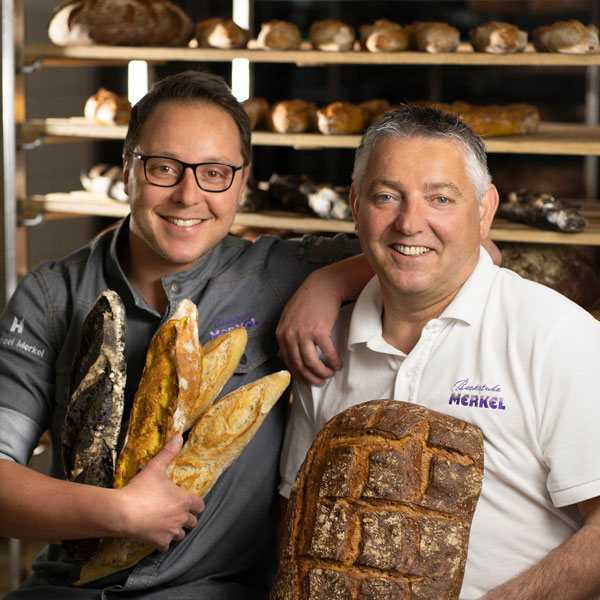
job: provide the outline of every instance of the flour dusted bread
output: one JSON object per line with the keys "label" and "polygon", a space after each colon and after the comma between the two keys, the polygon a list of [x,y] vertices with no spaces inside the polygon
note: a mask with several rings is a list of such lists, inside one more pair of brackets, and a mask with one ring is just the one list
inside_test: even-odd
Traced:
{"label": "flour dusted bread", "polygon": [[496,21],[492,21],[484,23],[469,31],[469,37],[474,50],[481,52],[485,52],[495,54],[503,54],[521,52],[525,50],[528,39],[528,35],[526,31],[520,30],[515,25],[508,23]]}
{"label": "flour dusted bread", "polygon": [[393,52],[407,50],[409,43],[409,36],[406,30],[399,24],[386,19],[378,19],[372,24],[367,24],[360,26],[359,31],[361,49],[373,52]]}
{"label": "flour dusted bread", "polygon": [[409,35],[409,44],[411,49],[419,51],[425,51],[430,53],[453,52],[457,50],[460,40],[460,33],[458,29],[444,22],[425,22],[417,21],[407,26],[406,29]]}
{"label": "flour dusted bread", "polygon": [[269,127],[274,131],[281,133],[301,133],[315,130],[317,121],[316,108],[316,104],[300,99],[292,99],[290,100],[282,100],[273,104],[269,115]]}
{"label": "flour dusted bread", "polygon": [[367,114],[356,104],[348,102],[334,102],[317,110],[317,125],[320,132],[324,134],[354,134],[362,132],[365,128],[367,121]]}
{"label": "flour dusted bread", "polygon": [[278,567],[270,598],[274,600],[328,600],[332,598],[348,600],[456,600],[460,591],[466,559],[471,520],[480,494],[483,475],[483,439],[480,429],[449,416],[412,404],[391,400],[375,400],[351,407],[328,422],[313,443],[292,487],[286,514]]}
{"label": "flour dusted bread", "polygon": [[200,22],[196,25],[196,37],[199,48],[215,48],[224,49],[245,48],[249,39],[249,31],[239,26],[232,19],[225,19],[218,17],[214,17]]}
{"label": "flour dusted bread", "polygon": [[48,34],[51,41],[58,46],[79,45],[135,45],[186,46],[192,37],[194,32],[194,24],[188,15],[174,2],[167,0],[65,0],[55,10],[48,27]]}
{"label": "flour dusted bread", "polygon": [[96,93],[88,97],[84,106],[84,117],[89,120],[107,125],[124,125],[129,123],[131,110],[131,104],[127,98],[102,87]]}
{"label": "flour dusted bread", "polygon": [[550,25],[542,26],[534,30],[533,35],[533,41],[535,49],[540,52],[554,52],[572,54],[584,54],[597,52],[599,48],[598,28],[592,24],[586,26],[578,20],[573,19],[565,21],[558,21]]}
{"label": "flour dusted bread", "polygon": [[[171,464],[168,470],[171,480],[181,487],[199,496],[204,496],[214,484],[222,473],[239,455],[252,438],[289,383],[291,377],[287,371],[279,371],[235,390],[210,407],[197,421],[181,451]],[[104,538],[99,551],[82,569],[78,584],[83,584],[132,566],[154,550],[151,546],[123,538]]]}
{"label": "flour dusted bread", "polygon": [[262,24],[256,42],[256,47],[267,50],[295,50],[300,47],[301,37],[301,32],[298,26],[291,22],[280,20],[272,20]]}
{"label": "flour dusted bread", "polygon": [[202,352],[198,339],[197,306],[187,298],[180,303],[172,317],[162,325],[152,338],[147,354],[145,367],[135,395],[125,444],[120,453],[113,487],[120,488],[137,474],[162,447],[166,441],[175,435],[183,433],[187,422],[187,415],[197,401],[202,372]]}
{"label": "flour dusted bread", "polygon": [[331,19],[327,19],[314,22],[310,25],[309,32],[309,39],[312,45],[315,50],[330,51],[345,51],[352,50],[355,38],[355,31],[352,26],[337,20]]}
{"label": "flour dusted bread", "polygon": [[[85,320],[72,368],[69,390],[69,401],[61,434],[61,449],[66,478],[70,481],[111,488],[117,460],[117,446],[124,406],[124,392],[126,381],[126,366],[124,354],[126,320],[124,307],[120,298],[114,291],[104,290],[97,298]],[[87,561],[98,547],[100,539],[63,540],[63,545],[71,557],[79,561]]]}

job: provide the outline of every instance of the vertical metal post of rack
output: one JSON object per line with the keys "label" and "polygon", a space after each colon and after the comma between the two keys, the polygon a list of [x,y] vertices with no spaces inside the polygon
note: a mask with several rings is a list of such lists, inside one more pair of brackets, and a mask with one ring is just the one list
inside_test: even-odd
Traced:
{"label": "vertical metal post of rack", "polygon": [[[586,67],[585,125],[597,126],[599,122],[600,102],[599,104],[600,81],[600,70],[597,65]],[[599,199],[598,178],[598,156],[586,156],[584,160],[584,179],[586,198],[591,199]],[[600,0],[593,0],[592,7],[591,22],[597,24],[600,17]]]}
{"label": "vertical metal post of rack", "polygon": [[2,130],[3,142],[2,150],[3,166],[3,216],[2,220],[3,238],[1,247],[3,271],[3,284],[0,296],[0,308],[3,308],[16,286],[17,281],[16,238],[17,219],[15,175],[16,167],[15,85],[14,13],[14,7],[13,0],[2,0]]}

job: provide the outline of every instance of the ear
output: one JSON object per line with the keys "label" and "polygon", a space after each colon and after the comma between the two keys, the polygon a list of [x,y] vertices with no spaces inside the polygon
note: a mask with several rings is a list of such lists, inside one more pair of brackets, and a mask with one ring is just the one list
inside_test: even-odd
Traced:
{"label": "ear", "polygon": [[492,222],[498,206],[499,200],[499,195],[496,187],[492,184],[490,184],[479,204],[480,226],[480,233],[481,239],[487,238],[491,227]]}
{"label": "ear", "polygon": [[355,225],[355,231],[358,235],[358,220],[359,204],[360,204],[358,196],[355,189],[354,185],[352,183],[350,190],[349,198],[349,202],[353,217]]}
{"label": "ear", "polygon": [[243,193],[247,185],[252,164],[250,163],[243,167],[241,171],[241,184],[238,197],[235,204],[239,205],[243,198]]}

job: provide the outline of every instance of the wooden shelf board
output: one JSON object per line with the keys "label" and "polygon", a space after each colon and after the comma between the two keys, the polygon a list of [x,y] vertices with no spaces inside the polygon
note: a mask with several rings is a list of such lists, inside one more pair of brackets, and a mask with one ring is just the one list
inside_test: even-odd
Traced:
{"label": "wooden shelf board", "polygon": [[[490,137],[485,139],[487,151],[493,153],[579,155],[600,155],[600,126],[592,126],[570,123],[542,123],[538,132],[533,134]],[[88,139],[92,140],[105,139],[124,139],[127,129],[125,125],[112,126],[95,123],[82,117],[56,118],[29,120],[19,125],[19,141],[24,142],[32,142],[41,138],[47,141],[72,141],[76,139]],[[287,146],[299,149],[356,148],[360,140],[360,135],[327,135],[316,133],[283,134],[264,131],[255,131],[252,135],[252,143],[256,145]]]}
{"label": "wooden shelf board", "polygon": [[[130,212],[128,204],[116,201],[99,194],[82,191],[76,191],[68,193],[58,193],[31,196],[21,202],[21,215],[27,219],[34,219],[38,214],[55,213],[62,213],[74,215],[92,215],[122,218]],[[592,210],[590,214],[584,209],[589,222],[586,229],[583,233],[571,234],[537,229],[502,219],[495,219],[490,235],[494,241],[565,244],[600,245],[600,211]],[[307,232],[315,231],[336,233],[341,232],[354,233],[354,224],[349,221],[328,220],[290,212],[276,211],[258,213],[237,213],[234,225],[249,227]]]}
{"label": "wooden shelf board", "polygon": [[466,65],[525,66],[583,66],[600,65],[600,53],[581,55],[536,52],[531,43],[523,53],[497,55],[473,51],[470,44],[462,42],[456,52],[434,53],[408,51],[385,53],[374,53],[358,50],[339,52],[316,51],[309,48],[310,44],[304,42],[301,50],[275,51],[256,49],[244,49],[224,50],[218,49],[124,46],[73,46],[61,47],[50,44],[26,45],[24,49],[24,64],[33,64],[38,61],[49,66],[63,65],[71,61],[90,60],[115,61],[116,65],[131,60],[145,60],[151,62],[180,61],[213,62],[229,62],[237,57],[258,63],[293,63],[299,66],[317,66],[333,64],[429,65]]}

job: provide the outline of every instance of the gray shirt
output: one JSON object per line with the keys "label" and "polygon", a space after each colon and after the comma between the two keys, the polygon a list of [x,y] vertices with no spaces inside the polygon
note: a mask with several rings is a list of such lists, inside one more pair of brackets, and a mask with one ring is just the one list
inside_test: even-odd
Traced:
{"label": "gray shirt", "polygon": [[[60,432],[66,409],[71,366],[84,320],[99,292],[109,287],[120,295],[126,307],[127,415],[144,365],[146,351],[153,334],[183,298],[189,298],[198,305],[200,342],[204,343],[229,328],[241,325],[248,330],[248,343],[238,368],[220,395],[284,367],[278,358],[274,333],[281,308],[305,277],[316,268],[358,252],[358,243],[341,234],[330,239],[312,236],[283,241],[274,236],[263,236],[253,243],[229,235],[191,268],[162,279],[169,303],[166,315],[160,315],[146,303],[127,281],[117,260],[117,246],[127,234],[128,220],[117,230],[111,230],[63,260],[42,263],[23,278],[0,320],[0,457],[26,464],[42,433],[47,430],[53,443],[50,475],[64,477],[60,454]],[[198,525],[180,542],[174,543],[166,554],[155,552],[132,568],[80,588],[70,586],[78,577],[79,567],[69,560],[60,545],[51,545],[37,558],[33,575],[12,598],[112,598],[125,594],[127,598],[175,598],[238,599],[267,598],[275,560],[273,538],[278,516],[277,467],[287,404],[284,398],[279,401],[248,446],[219,479],[205,499],[206,510],[200,515]]]}

